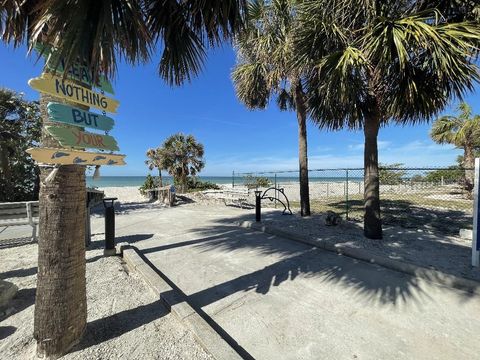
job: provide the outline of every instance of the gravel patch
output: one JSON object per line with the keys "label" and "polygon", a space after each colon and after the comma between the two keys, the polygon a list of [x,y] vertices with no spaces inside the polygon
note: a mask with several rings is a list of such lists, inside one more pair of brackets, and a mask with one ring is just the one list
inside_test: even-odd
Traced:
{"label": "gravel patch", "polygon": [[[159,299],[135,273],[129,273],[120,257],[102,257],[103,250],[87,250],[87,283],[88,323],[86,332],[82,340],[64,359],[212,359],[195,340],[193,333],[189,330],[172,314],[164,306]],[[0,278],[13,282],[19,287],[19,291],[12,301],[8,310],[0,318],[0,351],[2,360],[34,359],[36,345],[33,336],[33,320],[36,279],[37,245],[26,242],[17,242],[12,246],[0,247]]]}

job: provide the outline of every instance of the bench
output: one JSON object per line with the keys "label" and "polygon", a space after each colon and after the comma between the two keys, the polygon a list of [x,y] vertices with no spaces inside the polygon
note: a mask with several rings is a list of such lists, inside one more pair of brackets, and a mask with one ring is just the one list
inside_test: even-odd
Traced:
{"label": "bench", "polygon": [[250,194],[250,190],[247,188],[231,188],[233,189],[228,189],[222,190],[222,191],[217,198],[223,200],[226,206],[230,204],[235,204],[243,209],[245,204],[249,198]]}
{"label": "bench", "polygon": [[38,218],[39,214],[38,205],[38,201],[31,201],[27,202],[16,202],[0,203],[0,227],[18,226],[23,225],[28,225],[32,226],[32,239],[36,240],[37,227],[39,220]]}

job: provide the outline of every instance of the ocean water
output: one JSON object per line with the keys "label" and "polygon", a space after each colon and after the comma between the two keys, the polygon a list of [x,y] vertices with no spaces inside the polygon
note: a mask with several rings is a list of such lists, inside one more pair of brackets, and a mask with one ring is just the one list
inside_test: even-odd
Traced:
{"label": "ocean water", "polygon": [[[133,186],[140,187],[144,183],[146,176],[102,176],[98,179],[94,180],[92,176],[87,176],[87,186],[92,187],[122,187]],[[231,184],[233,178],[229,177],[207,177],[199,177],[200,180],[212,182],[218,184]],[[173,183],[172,177],[168,176],[162,176],[164,185]]]}
{"label": "ocean water", "polygon": [[[139,187],[145,182],[145,176],[102,176],[94,181],[91,175],[87,177],[87,187],[123,187],[132,186]],[[232,185],[232,176],[202,176],[198,178],[202,181],[206,181],[217,184],[225,184]],[[321,177],[309,177],[309,182],[341,182],[345,181],[345,177],[341,175],[337,176]],[[298,178],[293,176],[285,177],[277,176],[277,183],[281,183],[298,182]],[[163,180],[164,184],[173,183],[171,176],[163,176]],[[243,182],[243,177],[235,177],[234,181],[236,185],[241,185]],[[363,181],[363,178],[359,177],[349,177],[349,181]],[[268,177],[273,184],[275,180],[274,177]]]}

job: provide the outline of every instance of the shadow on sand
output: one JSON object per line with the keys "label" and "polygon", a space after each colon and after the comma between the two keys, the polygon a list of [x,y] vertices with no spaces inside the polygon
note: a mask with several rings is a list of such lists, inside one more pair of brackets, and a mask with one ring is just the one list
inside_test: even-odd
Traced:
{"label": "shadow on sand", "polygon": [[118,337],[128,332],[140,327],[164,316],[169,313],[160,300],[158,300],[149,304],[141,306],[110,315],[106,317],[92,321],[87,324],[87,329],[82,340],[72,351],[73,352],[81,350]]}

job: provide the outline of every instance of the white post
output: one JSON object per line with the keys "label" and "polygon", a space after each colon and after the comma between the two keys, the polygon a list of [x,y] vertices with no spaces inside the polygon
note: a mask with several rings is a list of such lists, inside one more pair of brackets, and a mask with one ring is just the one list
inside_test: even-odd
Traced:
{"label": "white post", "polygon": [[479,267],[480,263],[480,200],[480,158],[476,158],[475,161],[474,200],[473,219],[473,224],[472,259],[472,266]]}

